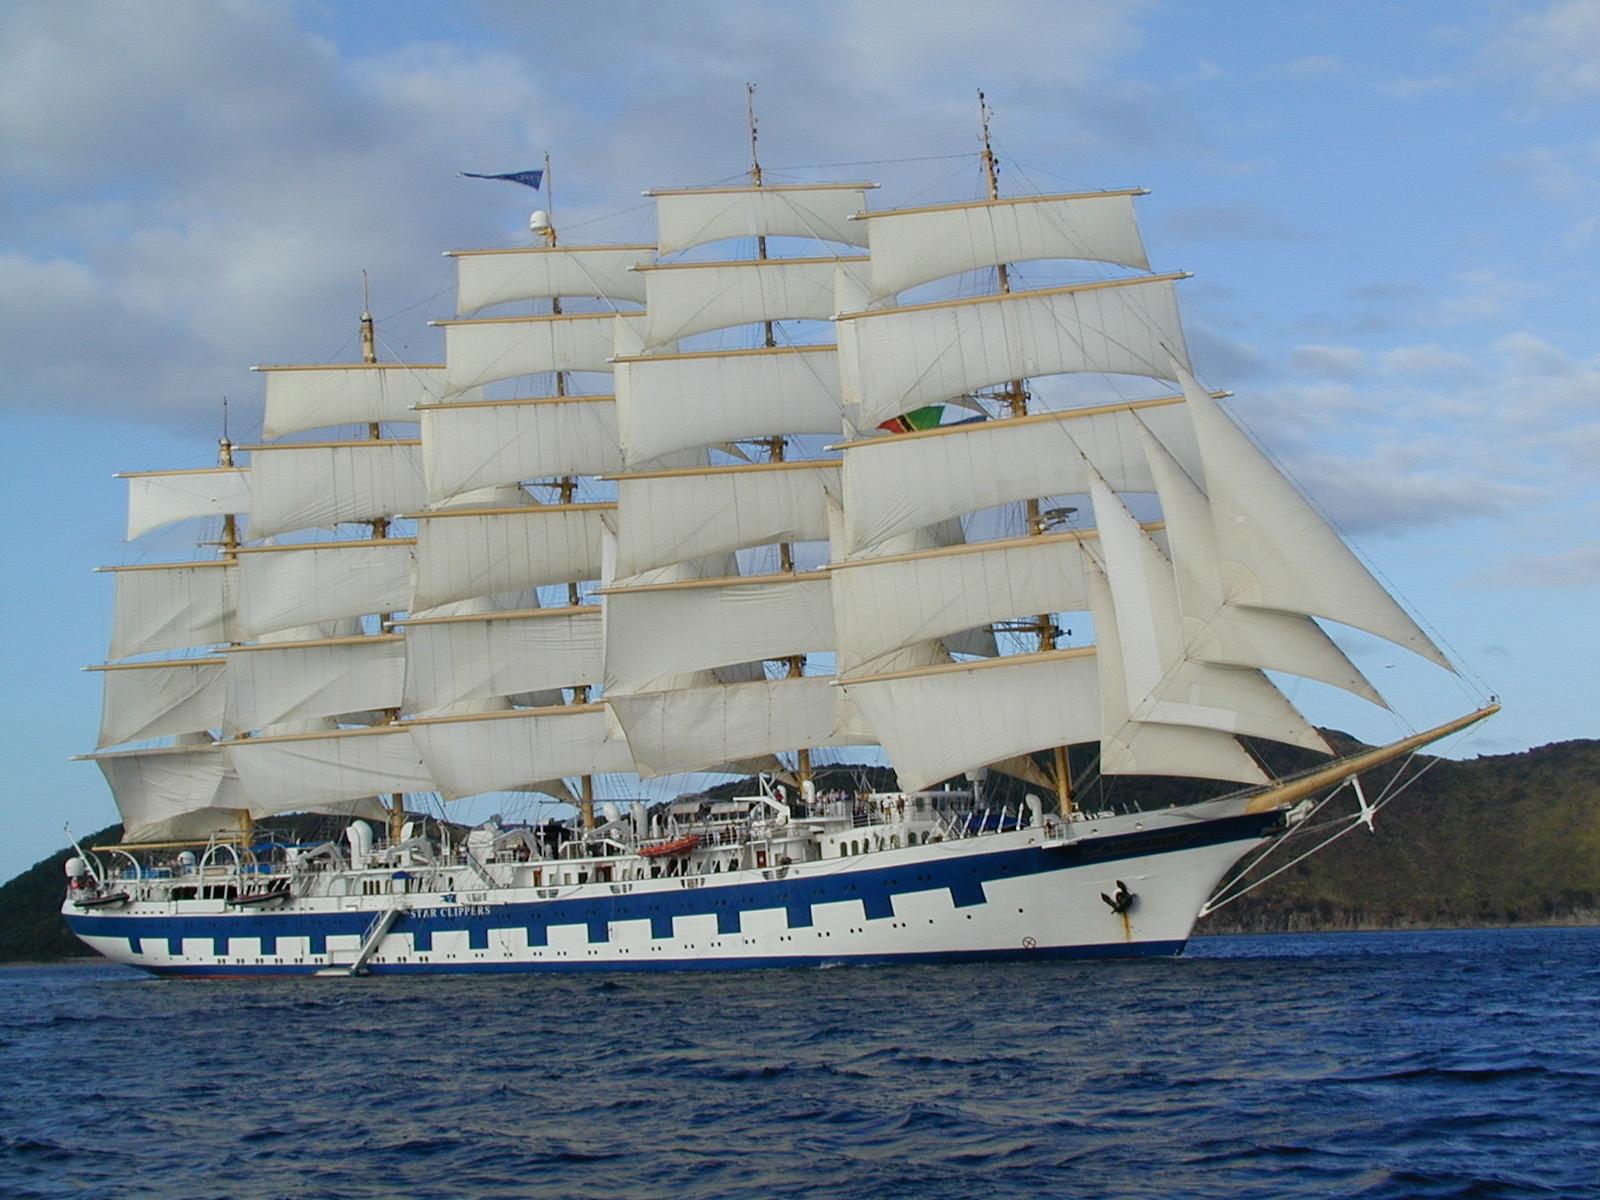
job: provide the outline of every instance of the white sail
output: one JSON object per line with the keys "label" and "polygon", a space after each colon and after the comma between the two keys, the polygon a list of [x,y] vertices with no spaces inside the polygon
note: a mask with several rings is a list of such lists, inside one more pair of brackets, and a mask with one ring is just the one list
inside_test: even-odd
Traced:
{"label": "white sail", "polygon": [[1173,281],[1182,276],[1163,275],[841,314],[837,326],[846,417],[857,430],[867,430],[894,416],[1011,380],[1065,373],[1108,373],[1174,379],[1172,360],[1187,362]]}
{"label": "white sail", "polygon": [[1073,649],[900,671],[846,681],[843,688],[854,699],[894,764],[900,788],[916,791],[980,766],[1035,751],[1090,740],[1099,735],[1100,725],[1094,651]]}
{"label": "white sail", "polygon": [[1203,491],[1153,436],[1141,428],[1141,437],[1161,503],[1183,618],[1183,639],[1186,656],[1215,664],[1277,670],[1325,682],[1383,706],[1384,701],[1361,672],[1310,617],[1300,614],[1233,605],[1226,602],[1209,503]]}
{"label": "white sail", "polygon": [[657,264],[638,268],[646,277],[647,297],[644,339],[651,349],[697,333],[762,322],[798,319],[827,320],[833,316],[834,272],[861,265],[865,258],[818,258],[761,259],[726,262]]}
{"label": "white sail", "polygon": [[841,427],[841,399],[836,349],[832,344],[617,358],[615,367],[619,431],[624,462],[631,469],[675,451],[776,434],[837,434]]}
{"label": "white sail", "polygon": [[900,533],[986,508],[1044,496],[1080,494],[1088,490],[1088,455],[1119,492],[1151,492],[1155,487],[1139,436],[1137,416],[1185,464],[1197,463],[1193,434],[1177,397],[946,426],[918,432],[845,443],[842,482],[846,519],[846,550],[852,557]]}
{"label": "white sail", "polygon": [[[535,497],[519,483],[512,483],[472,489],[449,496],[428,508],[429,513],[452,511],[531,507],[539,503]],[[417,519],[418,514],[405,514],[412,519]]]}
{"label": "white sail", "polygon": [[261,366],[254,368],[267,376],[262,438],[272,440],[297,432],[340,425],[417,421],[411,406],[440,400],[444,387],[444,368],[440,365],[414,365],[399,363],[359,363],[334,365]]}
{"label": "white sail", "polygon": [[384,794],[431,791],[436,789],[408,729],[400,726],[381,726],[372,728],[234,740],[224,744],[228,758],[240,780],[251,811],[256,817]]}
{"label": "white sail", "polygon": [[648,244],[620,245],[531,247],[450,252],[457,262],[458,278],[457,313],[465,316],[502,303],[571,296],[640,302],[644,300],[644,281],[630,268],[652,256],[656,248]]}
{"label": "white sail", "polygon": [[406,643],[398,634],[325,638],[294,642],[265,642],[229,649],[227,661],[227,709],[224,731],[231,734],[352,713],[391,709],[400,705],[405,665]]}
{"label": "white sail", "polygon": [[253,494],[251,536],[268,538],[285,532],[384,519],[421,507],[424,499],[420,441],[412,439],[313,443],[287,443],[250,447]]}
{"label": "white sail", "polygon": [[102,568],[115,574],[113,628],[109,658],[118,659],[159,651],[216,644],[234,639],[236,624],[237,570],[232,562],[220,559],[197,562]]}
{"label": "white sail", "polygon": [[486,384],[523,375],[560,371],[609,372],[617,317],[611,313],[579,313],[573,314],[487,318],[433,322],[445,329],[447,365],[445,375],[446,398]]}
{"label": "white sail", "polygon": [[609,725],[605,708],[596,704],[489,713],[466,717],[411,720],[407,725],[441,793],[450,799],[493,791],[519,790],[555,777],[632,771],[633,766],[626,742],[608,735]]}
{"label": "white sail", "polygon": [[1014,617],[1084,608],[1086,601],[1078,532],[985,542],[832,563],[838,662],[842,675],[897,649]]}
{"label": "white sail", "polygon": [[606,697],[623,728],[639,775],[646,777],[709,769],[722,763],[800,748],[873,743],[876,739],[844,696],[823,676],[800,677]]}
{"label": "white sail", "polygon": [[457,600],[493,595],[550,584],[596,579],[600,575],[602,514],[615,510],[611,503],[583,503],[483,509],[460,509],[418,514],[418,548],[414,610],[428,609]]}
{"label": "white sail", "polygon": [[622,469],[618,446],[617,411],[613,396],[590,396],[544,397],[432,406],[422,409],[422,457],[427,501],[430,505],[473,489],[562,476],[604,474]]}
{"label": "white sail", "polygon": [[[663,583],[735,576],[738,569],[735,556],[729,554],[671,564],[635,577],[632,583]],[[763,663],[753,662],[719,670],[672,675],[651,680],[638,686],[638,691],[662,691],[719,683],[747,682],[764,677]],[[601,604],[603,643],[610,644],[614,628],[607,592],[616,583],[616,557],[617,539],[610,527],[603,530],[601,588],[597,594]]]}
{"label": "white sail", "polygon": [[1339,537],[1185,370],[1181,376],[1205,467],[1204,477],[1213,515],[1217,551],[1228,602],[1314,615],[1358,628],[1406,648],[1453,672],[1448,659],[1371,575]]}
{"label": "white sail", "polygon": [[220,658],[201,658],[185,660],[92,667],[103,675],[102,717],[97,748],[173,734],[184,734],[219,728],[221,724],[225,662]]}
{"label": "white sail", "polygon": [[[915,646],[869,661],[855,658],[849,650],[839,650],[838,669],[874,673],[949,661],[952,653],[986,658],[996,656],[999,652],[994,632],[986,625],[964,629],[934,642],[918,643],[924,647],[941,647],[943,657],[925,658],[911,653]],[[962,545],[966,540],[961,520],[951,519],[901,534],[874,547],[873,555],[885,557]],[[845,561],[844,517],[841,496],[831,489],[827,497],[827,512],[831,558],[830,571]],[[838,579],[836,575],[832,580],[836,618],[836,642],[847,634],[837,625],[840,597]],[[908,653],[917,661],[907,660]]]}
{"label": "white sail", "polygon": [[703,244],[738,238],[788,236],[864,246],[867,232],[850,218],[866,208],[866,192],[877,185],[862,183],[836,183],[694,189],[660,189],[647,192],[656,202],[658,250],[662,256]]}
{"label": "white sail", "polygon": [[1136,223],[1133,200],[1138,190],[1071,195],[1029,196],[865,213],[871,255],[869,276],[872,299],[881,299],[926,282],[982,267],[1045,259],[1076,259],[1103,262],[1149,271],[1149,264]]}
{"label": "white sail", "polygon": [[825,490],[837,486],[838,462],[798,461],[640,473],[618,477],[617,575],[625,579],[676,562],[782,542],[822,541],[829,537]]}
{"label": "white sail", "polygon": [[129,481],[127,540],[131,541],[156,528],[193,518],[248,514],[251,506],[250,472],[245,468],[217,467],[205,469],[118,474]]}
{"label": "white sail", "polygon": [[606,589],[610,635],[605,646],[606,696],[635,691],[661,676],[833,649],[834,639],[830,589],[825,573],[806,578],[792,575],[748,576]]}
{"label": "white sail", "polygon": [[1122,645],[1122,676],[1133,718],[1177,725],[1192,725],[1286,742],[1324,753],[1333,753],[1321,737],[1260,671],[1209,665],[1185,656],[1175,579],[1169,561],[1097,474],[1090,479],[1099,539]]}
{"label": "white sail", "polygon": [[206,836],[221,829],[236,829],[246,800],[222,750],[214,744],[204,743],[150,749],[102,753],[91,756],[106,777],[122,819],[124,843]]}
{"label": "white sail", "polygon": [[409,713],[428,712],[461,702],[601,683],[604,670],[601,614],[598,606],[570,607],[418,618],[406,621],[404,709]]}
{"label": "white sail", "polygon": [[1098,767],[1102,775],[1159,775],[1228,780],[1249,784],[1267,783],[1267,776],[1229,733],[1214,729],[1134,720],[1122,668],[1124,652],[1109,583],[1099,563],[1088,561],[1084,572],[1095,629],[1102,729]]}
{"label": "white sail", "polygon": [[241,597],[238,620],[240,630],[246,637],[353,616],[401,611],[408,607],[411,588],[412,555],[417,539],[398,538],[374,541],[342,541],[240,548],[239,563]]}
{"label": "white sail", "polygon": [[[618,313],[613,318],[611,330],[613,358],[643,355],[647,349],[644,338],[646,316],[642,311]],[[672,351],[674,347],[669,346],[657,349]]]}

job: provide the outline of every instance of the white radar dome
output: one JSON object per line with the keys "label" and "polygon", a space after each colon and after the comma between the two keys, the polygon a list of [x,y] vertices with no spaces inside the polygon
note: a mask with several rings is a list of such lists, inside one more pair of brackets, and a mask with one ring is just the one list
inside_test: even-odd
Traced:
{"label": "white radar dome", "polygon": [[537,234],[544,234],[549,232],[552,227],[549,215],[545,210],[534,210],[530,216],[529,221],[530,230]]}
{"label": "white radar dome", "polygon": [[87,875],[87,864],[82,857],[74,856],[67,859],[65,863],[65,871],[67,876],[72,879],[79,879]]}

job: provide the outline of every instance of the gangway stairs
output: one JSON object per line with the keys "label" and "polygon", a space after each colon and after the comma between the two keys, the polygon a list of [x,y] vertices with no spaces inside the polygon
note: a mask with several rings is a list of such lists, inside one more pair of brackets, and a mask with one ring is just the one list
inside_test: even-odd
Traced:
{"label": "gangway stairs", "polygon": [[395,906],[384,910],[377,914],[368,928],[355,958],[351,963],[332,966],[317,971],[316,975],[323,977],[350,977],[368,974],[366,963],[405,911],[403,906]]}

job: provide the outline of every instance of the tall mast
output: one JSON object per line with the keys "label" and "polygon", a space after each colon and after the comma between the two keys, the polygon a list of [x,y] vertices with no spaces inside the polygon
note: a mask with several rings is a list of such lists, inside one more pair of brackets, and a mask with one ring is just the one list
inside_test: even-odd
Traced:
{"label": "tall mast", "polygon": [[[558,235],[553,219],[553,181],[550,156],[547,151],[544,156],[543,180],[547,198],[546,220],[541,234],[547,247],[554,248],[558,242]],[[576,489],[576,477],[564,476],[558,482],[562,503],[572,503]],[[554,373],[554,389],[557,396],[566,396],[566,385],[565,372],[558,369]],[[579,603],[578,584],[569,582],[569,603],[575,605]],[[560,296],[553,296],[550,301],[552,315],[559,315],[563,312]]]}
{"label": "tall mast", "polygon": [[[376,363],[375,332],[373,320],[370,310],[370,292],[367,272],[363,269],[363,310],[361,316],[361,332],[362,362],[369,364]],[[371,435],[374,439],[380,435],[374,430]]]}
{"label": "tall mast", "polygon": [[[991,113],[983,91],[978,90],[983,147],[982,158],[989,200],[999,200],[998,162],[992,147],[989,122]],[[1055,778],[1061,814],[1066,815],[1071,811],[1073,788],[1067,747],[1058,746],[1053,749]],[[1011,416],[1023,416],[1028,414],[1028,399],[1025,381],[1015,378],[1007,384],[1002,395]],[[1052,614],[1039,614],[1030,624],[1037,638],[1040,652],[1056,649],[1057,630]],[[1030,498],[1024,503],[1029,537],[1042,536],[1046,530],[1038,498]],[[1007,263],[996,266],[999,293],[1009,294],[1011,290]]]}
{"label": "tall mast", "polygon": [[[363,308],[360,320],[360,332],[363,364],[377,364],[374,321],[370,311],[370,292],[367,272],[363,269]],[[380,518],[372,522],[373,538],[380,539],[388,537],[388,519]],[[381,440],[381,422],[369,422],[367,440]]]}
{"label": "tall mast", "polygon": [[[377,362],[374,321],[370,311],[370,292],[367,272],[363,270],[363,308],[360,320],[360,330],[363,364],[373,364]],[[403,794],[395,793],[388,796],[389,826],[390,845],[398,845],[402,838],[406,815]],[[384,516],[371,521],[371,535],[374,540],[388,539],[390,522]],[[393,617],[393,613],[380,613],[376,630],[380,635],[387,629]],[[371,422],[368,426],[368,441],[381,440],[381,422]],[[384,709],[385,724],[394,724],[399,718],[399,708]]]}
{"label": "tall mast", "polygon": [[[233,456],[234,444],[230,438],[228,428],[228,402],[225,395],[222,399],[222,435],[218,443],[218,467],[231,467],[235,466]],[[236,516],[231,513],[224,515],[222,531],[222,552],[224,557],[231,560],[236,559],[239,542]]]}
{"label": "tall mast", "polygon": [[[750,177],[753,185],[758,188],[763,187],[763,177],[758,154],[758,124],[754,107],[755,83],[747,82],[747,111],[751,160]],[[780,433],[765,440],[771,462],[783,462],[785,457],[785,437]],[[797,752],[797,774],[802,783],[812,778],[812,767],[808,748],[802,747]],[[794,573],[793,544],[782,541],[779,545],[779,564],[781,573]],[[788,677],[795,678],[804,674],[804,656],[791,654],[786,660]],[[767,320],[764,324],[764,346],[769,349],[776,347],[774,323]],[[757,259],[763,261],[769,258],[765,234],[757,236]]]}
{"label": "tall mast", "polygon": [[[546,222],[542,234],[547,247],[555,247],[559,240],[553,217],[553,180],[550,155],[548,151],[544,155],[543,181],[546,193]],[[583,829],[591,829],[595,826],[593,776],[585,773],[580,778],[580,812]],[[577,477],[568,475],[558,479],[560,503],[571,504],[576,499]],[[572,704],[586,704],[589,698],[589,686],[577,685],[572,690]],[[565,373],[559,369],[554,372],[554,389],[557,396],[567,395]],[[581,602],[579,583],[572,581],[567,584],[569,606],[578,606]],[[562,311],[560,296],[552,296],[551,301],[551,315],[560,315]]]}
{"label": "tall mast", "polygon": [[[228,513],[223,518],[221,545],[222,558],[236,562],[239,542],[236,514]],[[225,395],[222,399],[222,435],[218,442],[218,467],[230,468],[235,465],[233,456],[234,444],[229,436],[228,423],[228,403]],[[254,840],[254,819],[248,808],[237,809],[241,839],[247,845]]]}
{"label": "tall mast", "polygon": [[[553,219],[553,180],[550,155],[547,150],[544,156],[543,181],[546,192],[546,222],[542,234],[547,247],[554,248],[558,241],[558,235]],[[555,394],[559,396],[565,395],[565,373],[558,370],[554,372]],[[551,301],[551,311],[553,315],[561,315],[562,308],[559,296],[552,296]],[[563,480],[563,502],[570,502],[570,498],[566,495],[565,489],[574,485],[569,477]]]}

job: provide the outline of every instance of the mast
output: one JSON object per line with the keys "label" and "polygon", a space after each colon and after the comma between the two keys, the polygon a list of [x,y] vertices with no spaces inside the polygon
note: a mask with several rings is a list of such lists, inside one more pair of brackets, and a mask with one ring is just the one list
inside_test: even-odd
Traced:
{"label": "mast", "polygon": [[[225,395],[222,400],[222,435],[218,443],[218,467],[230,468],[235,466],[233,456],[234,444],[229,437],[228,426],[228,403]],[[222,539],[222,556],[233,561],[238,557],[236,553],[239,543],[236,514],[228,513],[223,516]]]}
{"label": "mast", "polygon": [[[363,308],[360,320],[360,332],[363,364],[377,363],[374,322],[370,310],[370,293],[367,273],[363,270]],[[390,844],[397,845],[401,840],[406,817],[403,793],[392,793],[388,798]],[[372,540],[379,541],[388,540],[390,523],[387,517],[379,517],[370,522]],[[368,423],[368,441],[381,441],[381,421]],[[386,631],[394,613],[379,613],[377,631],[380,636]],[[401,712],[397,707],[383,709],[385,724],[393,724],[398,721]]]}
{"label": "mast", "polygon": [[[992,147],[989,123],[991,111],[987,105],[984,92],[979,89],[980,119],[983,146],[982,159],[989,200],[1000,199],[998,181],[998,162]],[[1060,811],[1064,817],[1071,812],[1073,799],[1073,785],[1067,746],[1053,747],[1054,771]],[[1037,634],[1039,652],[1056,650],[1058,632],[1052,614],[1038,614],[1033,621],[1019,627]],[[1012,417],[1028,416],[1027,392],[1024,379],[1012,379],[1001,394]],[[1024,501],[1028,537],[1044,536],[1046,525],[1037,496]],[[999,293],[1008,295],[1011,291],[1008,265],[1002,262],[996,266]]]}
{"label": "mast", "polygon": [[[228,561],[236,562],[239,543],[236,514],[228,513],[223,518],[221,549],[223,558]],[[234,444],[230,438],[228,428],[228,407],[226,395],[222,400],[222,435],[218,443],[218,467],[230,468],[235,466],[233,456]],[[238,809],[239,831],[242,841],[247,845],[254,840],[254,819],[248,807]]]}
{"label": "mast", "polygon": [[[558,234],[553,219],[553,179],[549,151],[544,154],[543,180],[546,191],[546,219],[542,233],[546,246],[553,249],[558,243]],[[592,829],[595,824],[593,775],[586,773],[580,776],[580,810],[583,829]],[[569,505],[575,502],[577,483],[576,475],[563,475],[557,481],[561,505]],[[587,704],[589,700],[589,685],[575,685],[572,690],[571,703],[575,705]],[[581,604],[580,587],[578,581],[569,581],[567,585],[568,607],[577,607]],[[565,373],[559,369],[554,372],[554,392],[557,397],[567,395]],[[563,312],[560,296],[551,296],[551,315],[558,316]]]}
{"label": "mast", "polygon": [[[751,159],[750,176],[753,185],[758,188],[763,187],[763,177],[758,155],[758,124],[754,106],[755,84],[747,81],[747,111]],[[781,433],[764,440],[771,463],[785,461],[786,438]],[[802,784],[813,778],[809,748],[802,747],[797,750],[797,775]],[[792,543],[785,541],[778,544],[780,573],[791,574],[795,571]],[[804,655],[790,655],[785,661],[788,678],[796,678],[804,674]],[[776,347],[774,323],[769,320],[763,322],[764,346],[770,350]],[[765,234],[757,236],[757,257],[761,262],[768,259],[767,240]]]}

